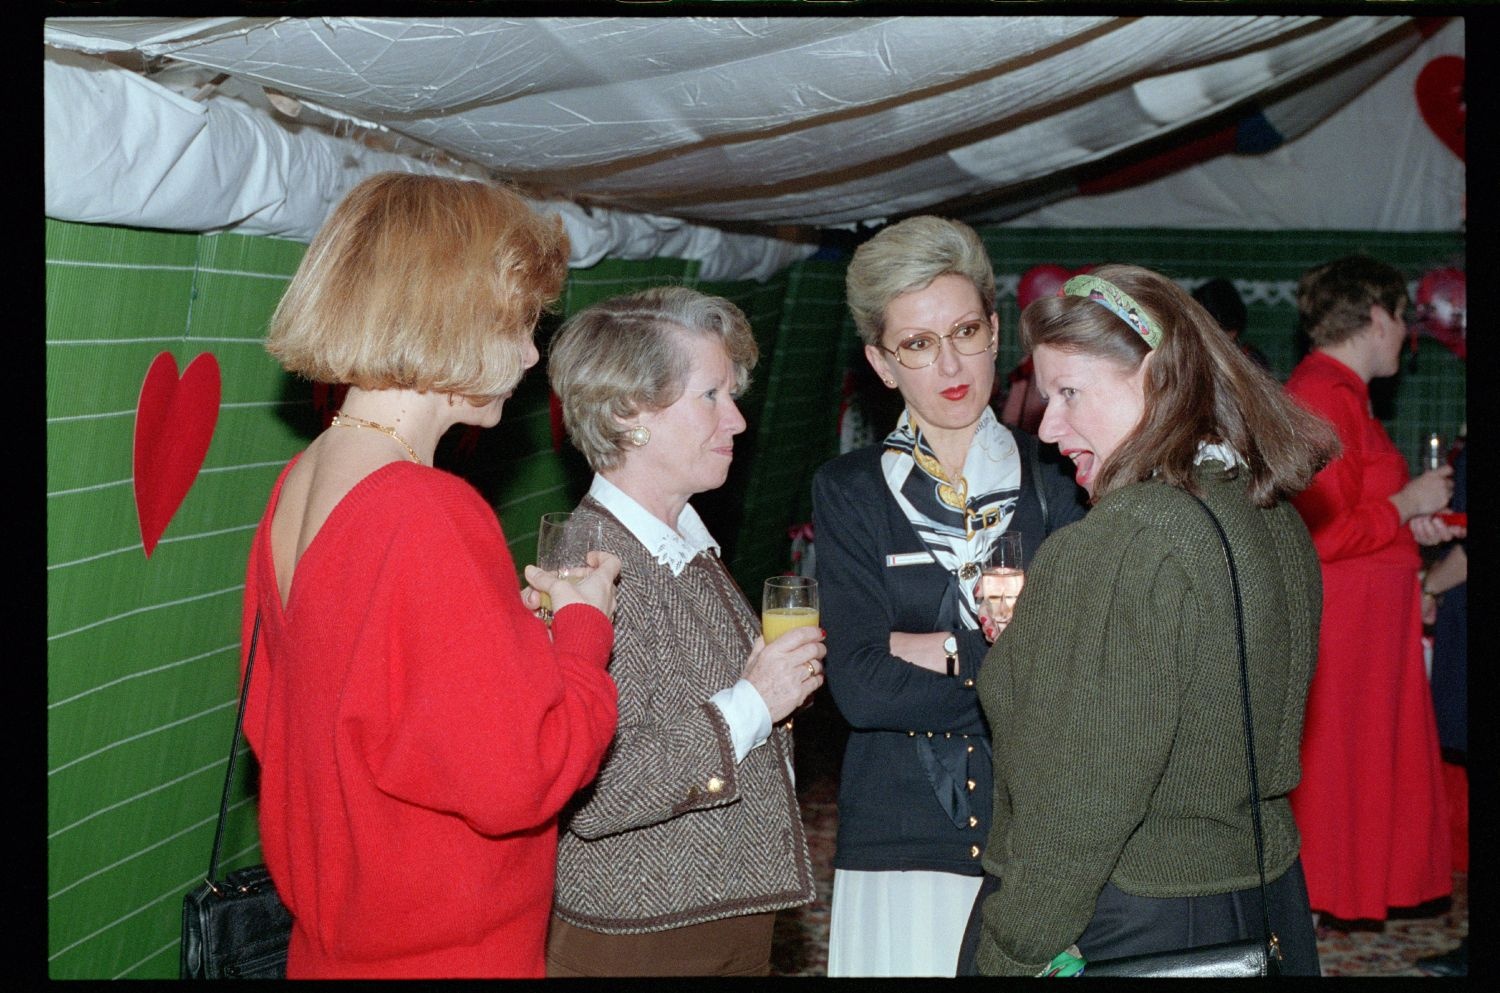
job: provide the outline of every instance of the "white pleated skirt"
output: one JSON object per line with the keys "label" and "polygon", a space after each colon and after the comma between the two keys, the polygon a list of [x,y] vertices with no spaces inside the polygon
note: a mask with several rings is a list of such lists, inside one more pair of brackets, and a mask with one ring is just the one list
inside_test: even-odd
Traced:
{"label": "white pleated skirt", "polygon": [[835,870],[831,904],[828,977],[938,976],[955,977],[958,955],[970,912],[983,877],[931,871],[861,871]]}

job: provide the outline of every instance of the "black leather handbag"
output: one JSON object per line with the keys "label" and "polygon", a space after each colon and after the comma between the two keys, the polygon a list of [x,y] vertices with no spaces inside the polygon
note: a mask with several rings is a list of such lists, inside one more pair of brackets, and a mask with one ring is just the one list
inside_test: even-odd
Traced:
{"label": "black leather handbag", "polygon": [[1223,547],[1235,603],[1242,710],[1253,830],[1261,894],[1262,937],[1174,951],[1151,953],[1087,962],[1081,975],[1105,977],[1184,977],[1232,978],[1277,976],[1282,958],[1278,938],[1270,927],[1265,872],[1258,783],[1254,754],[1248,672],[1241,593],[1233,557],[1227,537],[1219,521],[1207,504],[1195,495],[1189,494],[1202,506],[1219,534]]}
{"label": "black leather handbag", "polygon": [[248,688],[258,637],[260,618],[257,613],[248,656],[209,867],[205,881],[184,897],[182,925],[180,979],[285,978],[292,916],[280,900],[264,864],[235,870],[215,881],[239,738],[242,730]]}

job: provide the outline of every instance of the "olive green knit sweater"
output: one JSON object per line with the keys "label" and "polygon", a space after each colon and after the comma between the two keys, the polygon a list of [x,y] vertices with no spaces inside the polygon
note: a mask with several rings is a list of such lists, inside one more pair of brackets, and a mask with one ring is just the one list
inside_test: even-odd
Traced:
{"label": "olive green knit sweater", "polygon": [[[1158,897],[1214,894],[1256,885],[1232,595],[1221,542],[1203,509],[1183,491],[1149,481],[1108,494],[1085,518],[1049,536],[1032,562],[1012,623],[991,649],[977,686],[995,740],[994,820],[983,863],[1002,885],[986,903],[977,966],[983,973],[1033,975],[1083,933],[1106,880],[1130,894]],[[1306,529],[1290,503],[1258,510],[1216,461],[1200,466],[1199,479],[1232,544],[1243,596],[1268,883],[1280,876],[1298,855],[1299,839],[1286,795],[1298,782],[1300,737],[1306,696],[1316,658],[1321,600],[1320,567]]]}

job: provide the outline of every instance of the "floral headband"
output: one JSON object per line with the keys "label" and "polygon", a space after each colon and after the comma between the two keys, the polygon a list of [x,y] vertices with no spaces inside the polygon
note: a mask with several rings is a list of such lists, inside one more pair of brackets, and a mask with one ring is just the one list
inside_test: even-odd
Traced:
{"label": "floral headband", "polygon": [[1150,348],[1155,349],[1160,345],[1162,334],[1159,324],[1131,297],[1112,283],[1091,275],[1080,275],[1070,278],[1063,286],[1062,295],[1083,297],[1104,307],[1114,313],[1140,334]]}

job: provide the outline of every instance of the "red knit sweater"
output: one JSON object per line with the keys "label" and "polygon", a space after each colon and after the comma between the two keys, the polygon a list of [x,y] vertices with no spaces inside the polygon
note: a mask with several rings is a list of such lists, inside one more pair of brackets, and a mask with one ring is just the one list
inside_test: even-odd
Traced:
{"label": "red knit sweater", "polygon": [[575,791],[592,780],[616,726],[616,690],[605,671],[612,635],[607,619],[593,607],[574,604],[557,612],[552,633],[522,606],[514,565],[493,511],[467,483],[445,472],[408,463],[391,463],[359,482],[334,509],[299,561],[286,608],[280,603],[270,545],[270,522],[286,473],[278,480],[252,546],[246,582],[244,644],[259,608],[261,629],[244,730],[261,765],[259,824],[265,861],[295,921],[288,960],[288,977],[381,977],[543,976],[546,926],[553,894],[557,813]]}

